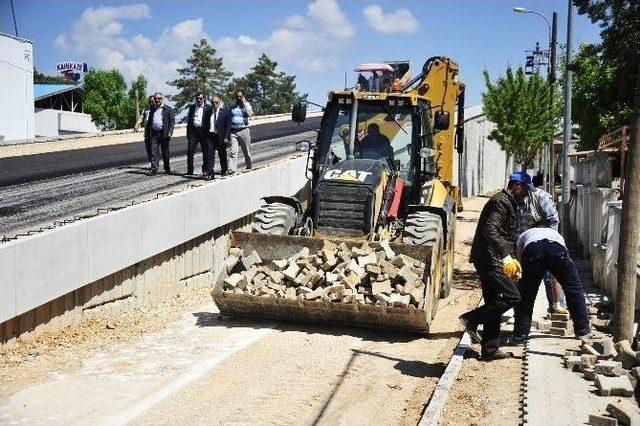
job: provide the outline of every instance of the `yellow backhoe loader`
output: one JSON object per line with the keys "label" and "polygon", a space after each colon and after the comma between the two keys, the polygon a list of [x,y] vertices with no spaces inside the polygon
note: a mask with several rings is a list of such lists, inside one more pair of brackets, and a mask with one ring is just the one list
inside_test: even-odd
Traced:
{"label": "yellow backhoe loader", "polygon": [[[327,241],[356,248],[365,241],[374,249],[387,244],[397,254],[404,254],[424,262],[424,299],[417,305],[407,307],[381,304],[335,303],[330,300],[287,299],[224,291],[225,270],[219,277],[213,295],[221,314],[387,328],[426,333],[437,309],[438,299],[448,295],[452,285],[456,213],[462,209],[460,191],[453,183],[454,152],[463,153],[464,86],[458,79],[458,65],[447,57],[432,57],[425,62],[419,75],[411,80],[408,62],[391,62],[379,64],[364,64],[358,68],[358,83],[352,88],[329,93],[317,139],[308,146],[307,174],[311,197],[303,203],[285,194],[275,194],[264,199],[264,205],[256,212],[250,233],[233,232],[229,244],[248,253],[255,250],[263,261],[288,258],[306,247],[312,252],[323,249]],[[306,118],[306,104],[294,105],[292,119],[301,124]],[[361,72],[372,72],[367,80]]]}

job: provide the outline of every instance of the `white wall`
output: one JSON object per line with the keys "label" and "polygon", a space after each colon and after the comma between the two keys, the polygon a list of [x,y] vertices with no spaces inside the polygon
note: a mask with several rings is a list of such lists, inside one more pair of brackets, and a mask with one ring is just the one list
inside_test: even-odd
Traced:
{"label": "white wall", "polygon": [[307,180],[304,175],[306,155],[271,165],[155,200],[77,222],[0,245],[0,323],[8,320],[77,289],[143,260],[159,254],[252,213],[261,205],[261,197],[272,195],[297,194],[305,187]]}
{"label": "white wall", "polygon": [[1,84],[0,109],[0,140],[18,140],[34,138],[34,98],[33,75],[33,47],[32,42],[0,33],[0,80]]}
{"label": "white wall", "polygon": [[41,137],[56,137],[62,134],[77,133],[97,133],[100,131],[91,120],[91,116],[87,114],[67,111],[63,111],[51,109],[38,109],[35,113],[35,135]]}
{"label": "white wall", "polygon": [[[497,143],[488,139],[488,135],[494,129],[495,124],[487,120],[482,111],[482,106],[476,106],[465,109],[465,144],[460,171],[461,177],[459,184],[463,197],[486,194],[504,187],[506,166],[505,164],[506,156]],[[458,171],[458,161],[456,153],[454,164],[454,170]],[[458,182],[456,172],[454,182]]]}

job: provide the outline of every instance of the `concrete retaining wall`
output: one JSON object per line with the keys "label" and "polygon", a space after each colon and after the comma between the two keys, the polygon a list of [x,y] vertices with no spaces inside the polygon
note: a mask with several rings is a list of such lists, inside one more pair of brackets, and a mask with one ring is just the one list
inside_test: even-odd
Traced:
{"label": "concrete retaining wall", "polygon": [[[6,325],[8,321],[27,313],[39,324],[38,317],[46,319],[46,312],[57,313],[77,309],[86,310],[112,300],[134,298],[126,302],[136,305],[167,291],[173,291],[181,286],[181,282],[213,270],[222,255],[216,242],[222,241],[230,231],[246,225],[261,202],[260,197],[277,194],[296,194],[303,199],[307,196],[301,192],[307,181],[303,174],[307,156],[301,156],[169,196],[72,224],[36,235],[0,245],[0,320],[5,334],[15,335],[16,324]],[[24,331],[24,327],[18,323],[17,328]],[[38,316],[39,309],[46,311]]]}
{"label": "concrete retaining wall", "polygon": [[[620,230],[620,218],[622,206],[622,201],[618,201],[619,191],[613,188],[602,188],[580,184],[576,188],[571,214],[571,226],[576,235],[584,256],[590,257],[594,282],[602,288],[609,297],[615,297],[617,286],[617,271],[618,249]],[[596,166],[590,164],[588,168],[580,170],[579,179],[588,183],[593,178],[594,183],[601,181],[601,173],[591,173]],[[640,308],[640,265],[638,271],[638,284],[636,292],[636,308]]]}

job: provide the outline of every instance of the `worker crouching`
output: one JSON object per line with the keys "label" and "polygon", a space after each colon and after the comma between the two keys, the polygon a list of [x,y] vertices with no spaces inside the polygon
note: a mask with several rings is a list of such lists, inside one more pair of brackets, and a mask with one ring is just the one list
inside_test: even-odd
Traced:
{"label": "worker crouching", "polygon": [[[508,187],[492,197],[482,210],[472,245],[470,261],[474,264],[480,279],[484,301],[483,305],[460,316],[460,320],[476,343],[481,341],[482,351],[482,359],[486,361],[508,358],[510,354],[500,351],[500,325],[502,314],[515,306],[522,299],[516,282],[522,275],[522,269],[515,255],[515,246],[517,234],[517,201],[528,195],[526,183],[515,180],[510,180]],[[483,333],[481,339],[476,330],[479,324],[483,324]]]}
{"label": "worker crouching", "polygon": [[520,288],[522,299],[515,309],[515,319],[513,336],[510,342],[514,345],[523,344],[528,337],[531,327],[533,307],[542,277],[547,271],[551,273],[561,285],[566,297],[568,309],[574,324],[574,330],[577,337],[582,339],[594,336],[589,323],[584,291],[575,264],[569,254],[562,236],[552,228],[532,228],[521,234],[517,241],[517,251],[522,262],[523,272],[523,277]]}

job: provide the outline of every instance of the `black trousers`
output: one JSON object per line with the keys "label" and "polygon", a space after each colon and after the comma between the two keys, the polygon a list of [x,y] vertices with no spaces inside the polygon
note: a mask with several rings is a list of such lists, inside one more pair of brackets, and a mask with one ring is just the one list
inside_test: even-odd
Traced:
{"label": "black trousers", "polygon": [[187,169],[188,174],[194,174],[194,156],[199,144],[203,154],[202,173],[205,174],[213,174],[213,165],[210,159],[211,152],[209,139],[202,128],[194,128],[190,135],[188,142]]}
{"label": "black trousers", "polygon": [[215,153],[217,152],[219,158],[221,169],[221,174],[224,175],[226,174],[228,169],[227,146],[224,142],[219,139],[218,135],[213,133],[209,133],[208,138],[211,151],[210,155],[211,163],[211,169],[213,174],[213,170],[215,163]]}
{"label": "black trousers", "polygon": [[498,350],[500,343],[500,327],[502,314],[512,308],[520,301],[521,297],[516,282],[505,275],[501,266],[495,265],[474,265],[480,277],[481,284],[484,301],[483,305],[462,315],[469,323],[478,325],[483,324],[482,342],[481,343],[483,356],[487,356],[494,353]]}
{"label": "black trousers", "polygon": [[530,332],[533,309],[540,283],[545,273],[549,271],[559,282],[566,296],[567,306],[574,324],[574,330],[577,335],[587,334],[590,329],[584,291],[575,264],[570,257],[567,249],[561,244],[545,239],[540,241],[531,242],[525,248],[523,254],[523,278],[521,282],[522,301],[515,308],[514,336],[518,338],[526,338]]}
{"label": "black trousers", "polygon": [[164,169],[167,173],[170,172],[170,159],[169,142],[170,138],[164,137],[161,131],[159,132],[151,131],[149,138],[151,158],[151,164],[152,168],[158,170],[159,164],[160,150],[162,153],[162,157]]}

